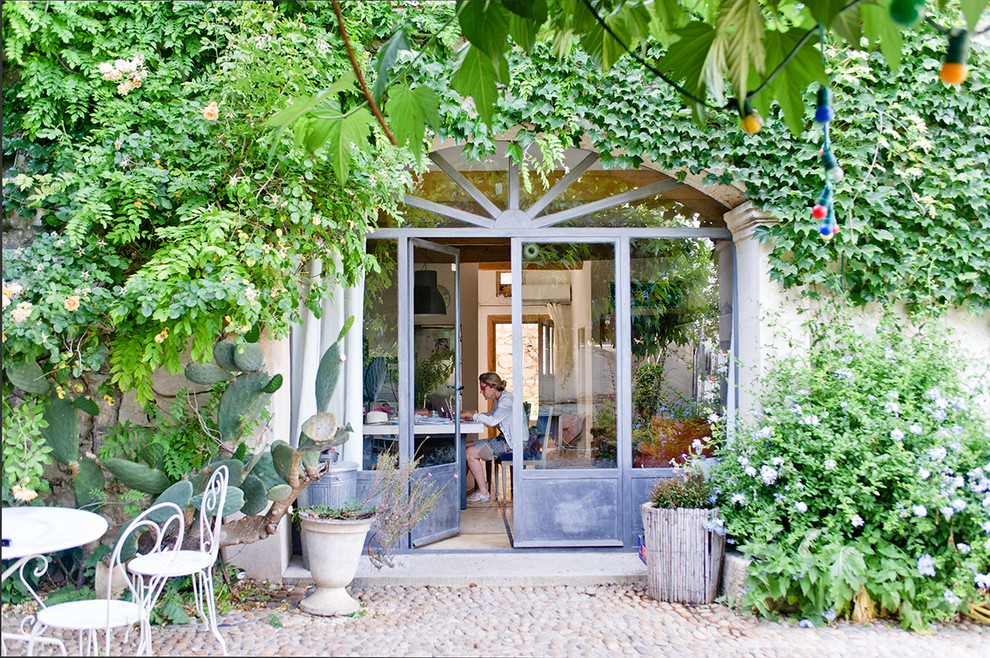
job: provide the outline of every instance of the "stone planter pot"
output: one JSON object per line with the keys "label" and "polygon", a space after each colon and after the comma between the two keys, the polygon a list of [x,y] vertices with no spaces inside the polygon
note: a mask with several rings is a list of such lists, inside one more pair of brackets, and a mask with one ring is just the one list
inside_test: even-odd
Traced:
{"label": "stone planter pot", "polygon": [[374,519],[341,520],[321,518],[301,511],[299,517],[307,541],[311,574],[316,584],[316,592],[300,602],[300,608],[310,614],[328,616],[352,614],[360,609],[359,602],[348,594],[345,588],[354,578],[367,534]]}
{"label": "stone planter pot", "polygon": [[705,529],[703,524],[718,517],[718,509],[660,509],[648,502],[641,505],[647,566],[649,596],[660,601],[703,604],[711,603],[717,594],[725,548],[725,538]]}

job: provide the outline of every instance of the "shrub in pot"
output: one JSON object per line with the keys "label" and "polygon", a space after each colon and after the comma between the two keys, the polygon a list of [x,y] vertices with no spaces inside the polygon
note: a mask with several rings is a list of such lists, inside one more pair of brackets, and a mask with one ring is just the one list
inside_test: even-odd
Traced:
{"label": "shrub in pot", "polygon": [[298,509],[295,514],[306,536],[311,574],[317,587],[313,594],[300,602],[300,609],[315,615],[327,616],[351,614],[359,610],[359,603],[347,593],[345,588],[353,580],[368,533],[374,523],[375,529],[369,544],[369,556],[375,567],[391,566],[400,539],[431,513],[439,500],[440,494],[430,481],[412,478],[419,462],[409,459],[400,468],[393,453],[385,452],[380,455],[376,464],[376,474],[368,499],[361,501],[351,501],[339,509],[316,505]]}
{"label": "shrub in pot", "polygon": [[675,465],[674,477],[658,480],[651,492],[649,500],[641,505],[648,577],[648,593],[655,600],[688,603],[710,603],[717,593],[725,547],[724,522],[719,517],[719,508],[715,505],[716,495],[714,486],[700,466],[704,448],[703,440],[696,439],[682,465]]}

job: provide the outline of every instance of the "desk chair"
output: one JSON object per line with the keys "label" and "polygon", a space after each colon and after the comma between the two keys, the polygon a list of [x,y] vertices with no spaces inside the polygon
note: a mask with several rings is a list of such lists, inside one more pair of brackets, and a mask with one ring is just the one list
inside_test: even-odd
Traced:
{"label": "desk chair", "polygon": [[162,578],[191,576],[197,610],[207,627],[217,639],[226,657],[228,648],[217,627],[212,571],[217,558],[220,545],[223,510],[226,499],[229,473],[226,465],[222,465],[213,472],[203,493],[199,515],[200,546],[198,550],[180,550],[174,560],[169,561],[160,559],[156,556],[134,559],[129,565],[130,571],[144,576]]}
{"label": "desk chair", "polygon": [[[110,656],[111,630],[118,628],[130,629],[134,624],[139,624],[140,632],[136,655],[151,654],[151,639],[150,612],[162,591],[166,579],[162,577],[132,579],[125,565],[132,554],[139,553],[134,559],[154,559],[168,565],[178,554],[184,535],[184,514],[175,503],[163,502],[153,506],[134,519],[121,534],[112,553],[105,598],[92,600],[74,601],[48,606],[41,603],[26,653],[31,656],[35,642],[42,640],[39,636],[47,627],[79,631],[79,655],[99,655],[97,632],[102,629],[105,635],[105,654]],[[116,572],[122,574],[131,596],[131,601],[113,599],[113,577]],[[141,553],[138,535],[150,531],[152,540],[150,547]],[[85,631],[86,635],[85,651],[83,639]]]}

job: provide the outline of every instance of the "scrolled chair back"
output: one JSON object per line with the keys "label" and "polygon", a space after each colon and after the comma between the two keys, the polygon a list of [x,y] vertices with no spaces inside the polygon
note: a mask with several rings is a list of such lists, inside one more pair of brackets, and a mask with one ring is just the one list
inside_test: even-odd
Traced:
{"label": "scrolled chair back", "polygon": [[211,554],[215,561],[219,552],[223,512],[226,499],[229,480],[229,471],[226,465],[220,465],[211,475],[203,493],[199,516],[200,550]]}

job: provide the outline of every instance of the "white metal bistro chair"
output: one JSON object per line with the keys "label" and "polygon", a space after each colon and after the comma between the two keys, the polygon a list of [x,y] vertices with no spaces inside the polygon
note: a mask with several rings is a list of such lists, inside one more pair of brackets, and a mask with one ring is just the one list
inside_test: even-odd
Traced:
{"label": "white metal bistro chair", "polygon": [[179,550],[174,560],[150,556],[136,558],[127,565],[131,572],[147,577],[191,577],[198,613],[220,644],[224,655],[227,655],[227,646],[218,629],[217,622],[212,571],[218,556],[224,504],[226,500],[229,472],[226,465],[222,465],[213,472],[203,493],[199,515],[200,548],[196,550],[186,549]]}
{"label": "white metal bistro chair", "polygon": [[[124,628],[128,631],[123,640],[127,643],[130,627],[137,623],[141,627],[136,654],[143,655],[151,653],[151,639],[150,612],[162,591],[165,578],[157,577],[135,583],[124,567],[132,547],[140,558],[150,558],[166,563],[178,554],[184,535],[184,514],[175,503],[164,502],[155,505],[143,512],[128,525],[117,541],[111,556],[105,599],[74,601],[41,607],[37,613],[27,651],[31,655],[34,643],[46,628],[54,628],[79,631],[79,655],[95,655],[99,654],[98,631],[103,630],[105,634],[105,653],[109,655],[113,629]],[[113,595],[114,576],[117,572],[124,578],[132,600],[114,600]],[[151,533],[150,547],[142,553],[141,543],[149,544],[147,539],[139,540],[138,534]]]}

